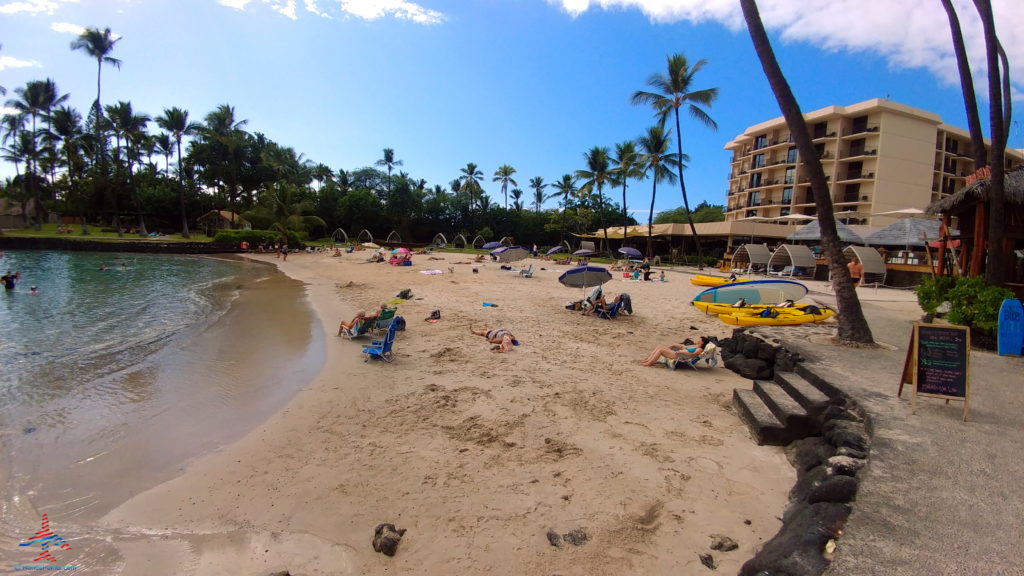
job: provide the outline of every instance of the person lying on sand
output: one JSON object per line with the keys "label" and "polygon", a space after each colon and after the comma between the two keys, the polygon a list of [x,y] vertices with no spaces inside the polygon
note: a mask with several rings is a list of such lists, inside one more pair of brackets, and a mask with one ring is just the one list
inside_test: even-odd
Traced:
{"label": "person lying on sand", "polygon": [[662,346],[655,348],[647,358],[639,364],[645,366],[652,366],[659,362],[661,358],[673,360],[693,358],[699,356],[704,352],[704,348],[709,340],[707,336],[699,336],[696,342],[685,341],[682,345],[678,344],[672,344],[668,346]]}
{"label": "person lying on sand", "polygon": [[511,351],[518,343],[514,336],[510,331],[502,329],[476,330],[470,326],[470,331],[476,335],[485,337],[493,346],[491,350],[497,352],[504,352]]}
{"label": "person lying on sand", "polygon": [[382,311],[388,307],[387,303],[382,303],[376,313],[372,315],[368,315],[361,309],[350,322],[341,321],[337,335],[338,336],[342,336],[344,331],[353,332],[358,325],[376,320]]}

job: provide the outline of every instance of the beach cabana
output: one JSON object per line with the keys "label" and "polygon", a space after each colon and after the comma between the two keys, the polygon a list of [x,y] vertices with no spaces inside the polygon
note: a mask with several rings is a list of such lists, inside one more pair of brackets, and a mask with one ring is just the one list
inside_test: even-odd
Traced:
{"label": "beach cabana", "polygon": [[343,229],[339,227],[332,233],[331,237],[332,243],[337,244],[346,244],[349,242],[349,238],[347,234]]}
{"label": "beach cabana", "polygon": [[808,247],[800,245],[783,244],[774,251],[766,267],[771,275],[792,277],[796,276],[813,277],[815,273],[817,264],[815,257]]}
{"label": "beach cabana", "polygon": [[448,243],[446,237],[441,233],[436,234],[430,244],[437,247],[442,248],[446,247]]}
{"label": "beach cabana", "polygon": [[732,258],[732,268],[750,271],[757,267],[762,270],[766,270],[772,255],[768,248],[761,244],[745,244],[738,249]]}
{"label": "beach cabana", "polygon": [[[821,237],[819,222],[816,220],[801,227],[787,237],[788,241],[819,241]],[[841,241],[856,244],[865,244],[864,239],[845,224],[835,221],[838,235]]]}
{"label": "beach cabana", "polygon": [[366,229],[363,229],[358,235],[355,242],[362,244],[362,243],[373,242],[374,238],[373,234]]}
{"label": "beach cabana", "polygon": [[863,265],[863,281],[865,284],[869,283],[884,284],[887,272],[886,264],[877,250],[871,247],[849,246],[844,249],[843,253],[849,263],[854,257]]}
{"label": "beach cabana", "polygon": [[927,242],[936,241],[940,236],[941,221],[936,220],[917,218],[903,218],[873,233],[866,238],[868,244],[879,246],[903,247],[906,251],[912,246],[917,247],[925,246],[927,236]]}

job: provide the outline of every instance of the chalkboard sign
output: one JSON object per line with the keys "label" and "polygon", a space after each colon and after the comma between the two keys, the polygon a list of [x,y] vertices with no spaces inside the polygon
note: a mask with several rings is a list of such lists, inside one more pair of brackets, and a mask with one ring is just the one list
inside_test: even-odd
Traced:
{"label": "chalkboard sign", "polygon": [[964,402],[964,421],[967,419],[969,396],[969,367],[970,339],[969,328],[962,326],[926,324],[916,323],[911,338],[898,395],[902,393],[903,384],[908,383],[914,385],[914,395],[912,399],[912,412],[916,410],[916,396],[936,397],[948,400],[960,400]]}

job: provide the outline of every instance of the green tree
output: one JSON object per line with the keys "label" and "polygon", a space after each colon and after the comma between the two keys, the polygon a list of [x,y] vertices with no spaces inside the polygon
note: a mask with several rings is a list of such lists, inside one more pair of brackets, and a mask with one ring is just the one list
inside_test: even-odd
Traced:
{"label": "green tree", "polygon": [[[682,154],[681,129],[678,108],[686,106],[692,118],[713,129],[717,129],[717,125],[704,108],[710,108],[718,94],[718,88],[693,90],[694,77],[708,62],[702,58],[691,67],[685,55],[676,53],[667,57],[667,75],[655,73],[649,77],[647,84],[657,92],[638,91],[633,94],[631,102],[635,105],[651,105],[663,126],[670,114],[674,115],[677,150]],[[703,269],[703,255],[700,240],[691,218],[689,222],[696,246],[698,258],[698,268]],[[689,205],[684,179],[680,170],[679,180],[684,206],[689,212]]]}
{"label": "green tree", "polygon": [[403,162],[400,160],[396,160],[394,150],[390,148],[383,148],[383,158],[375,162],[375,166],[383,166],[387,168],[388,180],[388,186],[387,191],[390,196],[392,185],[392,181],[391,177],[393,168],[397,166],[402,166]]}
{"label": "green tree", "polygon": [[189,121],[189,111],[177,107],[165,108],[162,115],[156,118],[157,125],[171,134],[176,146],[178,171],[178,195],[181,220],[181,235],[185,238],[190,238],[185,198],[185,191],[184,176],[182,166],[182,142],[184,137],[198,134],[202,128],[200,124]]}
{"label": "green tree", "polygon": [[544,183],[543,177],[537,176],[530,179],[530,187],[534,192],[533,204],[536,212],[539,212],[546,198],[544,191],[548,184]]}
{"label": "green tree", "polygon": [[75,110],[67,106],[60,106],[50,115],[51,131],[55,141],[60,142],[64,153],[64,160],[66,165],[69,190],[69,195],[76,201],[81,217],[81,235],[89,235],[87,219],[87,195],[79,189],[77,177],[83,164],[80,157],[84,132],[81,115]]}
{"label": "green tree", "polygon": [[564,174],[559,181],[555,182],[552,186],[556,191],[549,198],[561,197],[562,207],[562,223],[560,229],[560,242],[564,242],[566,226],[566,214],[569,204],[569,199],[577,191],[577,181],[575,177],[569,174]]}
{"label": "green tree", "polygon": [[203,141],[209,149],[205,151],[204,168],[208,182],[221,188],[233,213],[237,210],[243,157],[247,134],[243,129],[248,120],[237,120],[234,107],[227,104],[222,104],[205,116],[205,124],[200,134]]}
{"label": "green tree", "polygon": [[643,177],[643,173],[638,163],[638,155],[634,140],[628,140],[615,145],[615,155],[612,159],[615,164],[613,171],[613,180],[616,185],[621,184],[622,188],[623,239],[625,239],[629,219],[627,207],[627,184],[629,179],[639,179]]}
{"label": "green tree", "polygon": [[523,190],[518,188],[514,188],[511,193],[513,198],[513,207],[516,212],[521,212],[524,207],[522,200],[523,194]]}
{"label": "green tree", "polygon": [[464,191],[468,195],[469,201],[469,205],[471,209],[477,204],[477,197],[483,193],[480,183],[483,179],[483,172],[473,163],[467,163],[465,168],[460,169],[460,191]]}
{"label": "green tree", "polygon": [[270,229],[279,232],[282,237],[283,242],[288,243],[295,234],[307,232],[310,227],[315,226],[326,227],[326,223],[318,216],[312,215],[313,204],[311,200],[300,199],[301,194],[297,186],[287,181],[280,181],[272,184],[260,193],[257,205],[243,216],[248,219],[270,221]]}
{"label": "green tree", "polygon": [[[110,121],[111,128],[114,133],[118,148],[118,158],[123,163],[127,173],[127,184],[130,196],[135,207],[138,226],[138,235],[143,237],[148,236],[138,192],[138,187],[134,177],[133,165],[136,159],[139,146],[146,138],[146,126],[151,119],[148,115],[135,113],[130,102],[120,101],[115,105],[106,105],[106,111]],[[120,143],[123,138],[125,147],[121,149]]]}
{"label": "green tree", "polygon": [[492,181],[501,183],[501,188],[504,198],[504,205],[507,210],[508,206],[508,195],[507,190],[509,183],[513,186],[518,186],[517,182],[512,177],[517,171],[511,166],[506,164],[499,167],[495,172]]}
{"label": "green tree", "polygon": [[594,193],[597,199],[600,225],[604,232],[606,250],[610,251],[610,246],[608,240],[608,231],[604,219],[604,207],[603,186],[611,180],[610,155],[609,148],[596,146],[584,155],[587,170],[576,170],[576,176],[583,181],[580,186],[580,190],[589,194]]}
{"label": "green tree", "polygon": [[650,177],[652,184],[651,202],[648,217],[648,234],[646,252],[648,257],[653,257],[653,233],[652,226],[657,185],[660,182],[674,183],[677,176],[672,167],[681,167],[682,163],[678,153],[669,153],[670,143],[670,131],[666,132],[662,125],[656,125],[648,128],[647,132],[636,140],[641,153],[638,158],[638,164],[645,175]]}
{"label": "green tree", "polygon": [[[101,31],[97,28],[86,28],[70,45],[72,51],[79,50],[84,52],[90,57],[95,59],[97,63],[97,95],[94,105],[94,134],[97,144],[101,139],[101,120],[103,116],[103,109],[101,105],[101,74],[103,64],[108,64],[120,69],[122,61],[111,56],[115,46],[121,39],[113,34],[109,27]],[[102,165],[102,156],[105,146],[97,146],[97,152],[100,156],[100,162]]]}
{"label": "green tree", "polygon": [[[56,106],[67,100],[67,95],[60,96],[55,83],[50,79],[43,81],[28,81],[24,87],[16,88],[14,92],[17,97],[6,102],[7,107],[14,109],[23,124],[28,120],[31,125],[32,154],[27,157],[26,172],[30,175],[39,175],[38,159],[44,154],[40,149],[41,134],[37,125],[37,119],[41,117],[46,118],[49,125],[49,112]],[[29,189],[34,199],[34,216],[36,229],[41,230],[44,210],[40,187],[34,185],[36,179],[29,177]]]}

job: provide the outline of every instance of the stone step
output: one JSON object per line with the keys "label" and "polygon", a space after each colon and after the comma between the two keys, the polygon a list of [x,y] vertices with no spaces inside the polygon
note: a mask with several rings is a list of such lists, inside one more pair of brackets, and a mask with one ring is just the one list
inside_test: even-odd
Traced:
{"label": "stone step", "polygon": [[815,417],[824,412],[830,402],[830,397],[805,378],[794,372],[782,372],[776,371],[774,380],[810,414]]}
{"label": "stone step", "polygon": [[784,445],[796,438],[790,438],[790,432],[785,427],[765,404],[762,399],[754,390],[734,389],[733,400],[733,406],[740,418],[748,427],[754,439],[758,445]]}
{"label": "stone step", "polygon": [[812,419],[806,410],[778,384],[772,381],[754,380],[753,391],[759,396],[772,413],[783,425],[786,429],[800,438],[808,436],[814,427]]}

